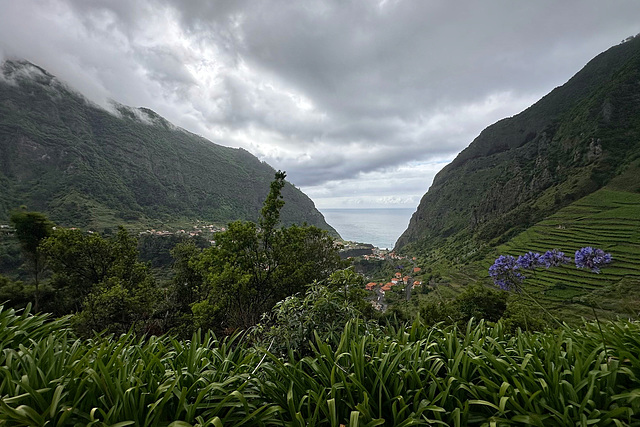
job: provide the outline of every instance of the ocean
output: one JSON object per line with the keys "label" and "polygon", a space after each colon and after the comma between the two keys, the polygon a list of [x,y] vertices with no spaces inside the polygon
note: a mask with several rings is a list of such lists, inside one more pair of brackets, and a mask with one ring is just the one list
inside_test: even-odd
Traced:
{"label": "ocean", "polygon": [[379,208],[377,209],[320,209],[328,223],[336,229],[343,239],[363,243],[370,243],[377,247],[390,249],[394,247],[396,241],[399,237],[406,229],[410,219],[415,209],[398,208],[392,209]]}

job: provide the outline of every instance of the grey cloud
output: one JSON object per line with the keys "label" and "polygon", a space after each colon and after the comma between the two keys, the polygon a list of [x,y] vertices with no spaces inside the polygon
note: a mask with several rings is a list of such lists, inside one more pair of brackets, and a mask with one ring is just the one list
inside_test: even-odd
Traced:
{"label": "grey cloud", "polygon": [[[316,190],[324,185],[334,193],[318,192],[323,197],[339,197],[340,188],[362,188],[362,194],[373,192],[400,193],[385,186],[367,187],[375,179],[402,187],[395,177],[407,162],[452,157],[466,146],[483,128],[501,118],[515,114],[578,71],[589,59],[627,36],[639,32],[640,3],[634,0],[619,0],[614,3],[591,0],[516,2],[506,0],[449,2],[444,0],[423,2],[402,0],[377,2],[365,0],[342,1],[232,0],[205,1],[151,0],[51,0],[47,2],[0,0],[0,52],[24,57],[44,67],[99,104],[110,98],[128,105],[149,107],[173,122],[223,145],[244,146],[279,169],[286,169],[293,183]],[[405,172],[411,198],[425,191],[422,172]]]}
{"label": "grey cloud", "polygon": [[168,90],[179,90],[185,86],[191,86],[197,83],[185,67],[185,57],[181,57],[177,52],[165,48],[151,47],[140,52],[140,57],[149,73],[152,80],[158,81],[166,85]]}

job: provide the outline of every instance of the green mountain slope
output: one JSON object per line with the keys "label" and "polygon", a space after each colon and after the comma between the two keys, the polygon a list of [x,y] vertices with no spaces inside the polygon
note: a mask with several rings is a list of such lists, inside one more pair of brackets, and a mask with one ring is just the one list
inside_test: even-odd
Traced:
{"label": "green mountain slope", "polygon": [[632,161],[640,156],[640,38],[636,37],[599,55],[564,85],[554,90],[531,107],[519,114],[488,127],[450,164],[437,175],[430,189],[424,196],[407,229],[397,242],[396,248],[426,256],[434,251],[451,259],[463,259],[505,241],[567,205],[598,190],[623,171]]}
{"label": "green mountain slope", "polygon": [[556,248],[572,256],[577,249],[587,246],[600,247],[613,255],[613,263],[599,274],[575,268],[574,264],[552,269],[538,269],[525,280],[523,287],[533,308],[532,298],[561,320],[578,320],[582,316],[592,317],[594,308],[601,317],[636,317],[640,312],[640,155],[640,37],[600,54],[563,86],[556,89],[521,114],[501,121],[487,128],[449,165],[440,172],[415,213],[407,230],[397,243],[397,249],[416,255],[421,265],[448,278],[448,292],[454,295],[466,285],[474,283],[492,284],[487,271],[498,255],[507,254],[516,256],[531,251],[542,252]]}
{"label": "green mountain slope", "polygon": [[[0,67],[0,187],[0,222],[6,222],[10,211],[21,205],[44,212],[61,225],[98,228],[120,224],[183,224],[199,220],[221,224],[238,219],[253,220],[257,218],[275,171],[245,150],[223,147],[176,127],[152,111],[144,108],[137,109],[115,104],[112,113],[94,105],[41,68],[24,61],[7,61]],[[288,183],[283,192],[286,204],[282,211],[282,220],[286,224],[306,222],[334,232],[308,197]]]}
{"label": "green mountain slope", "polygon": [[613,179],[608,185],[562,209],[500,246],[481,263],[478,275],[486,277],[486,271],[497,254],[508,254],[516,256],[529,251],[543,252],[552,248],[559,248],[571,255],[579,248],[587,246],[599,247],[612,254],[613,263],[602,270],[600,274],[578,269],[571,265],[549,270],[540,269],[526,283],[526,288],[539,302],[564,316],[584,312],[584,304],[591,304],[612,315],[637,316],[640,311],[640,198],[638,178],[640,174],[640,162],[636,161],[621,175]]}

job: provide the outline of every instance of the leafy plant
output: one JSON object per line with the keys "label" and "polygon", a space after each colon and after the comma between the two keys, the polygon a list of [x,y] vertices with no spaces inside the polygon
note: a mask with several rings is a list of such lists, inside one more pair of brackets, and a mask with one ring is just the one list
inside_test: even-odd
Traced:
{"label": "leafy plant", "polygon": [[470,322],[464,327],[429,327],[419,323],[373,331],[361,321],[348,322],[340,333],[328,339],[316,334],[307,357],[289,352],[282,357],[252,346],[241,334],[219,340],[211,334],[195,333],[190,340],[177,340],[168,336],[140,338],[131,333],[116,337],[97,337],[88,340],[78,339],[69,329],[69,318],[52,321],[46,316],[0,309],[0,423],[7,425],[137,425],[141,426],[270,425],[415,425],[591,425],[608,426],[635,425],[640,414],[640,323],[620,320],[601,325],[609,340],[607,357],[596,323],[586,323],[573,330],[510,334],[499,321],[492,327],[483,322]]}
{"label": "leafy plant", "polygon": [[343,264],[328,233],[313,226],[299,226],[279,227],[280,211],[284,205],[281,192],[284,186],[285,172],[277,172],[261,213],[259,224],[239,221],[230,224],[225,232],[217,233],[215,245],[202,251],[197,258],[197,270],[204,280],[204,299],[194,303],[192,307],[197,325],[227,333],[239,329],[246,329],[258,323],[262,314],[270,309],[280,300],[304,290],[309,283],[326,278]]}

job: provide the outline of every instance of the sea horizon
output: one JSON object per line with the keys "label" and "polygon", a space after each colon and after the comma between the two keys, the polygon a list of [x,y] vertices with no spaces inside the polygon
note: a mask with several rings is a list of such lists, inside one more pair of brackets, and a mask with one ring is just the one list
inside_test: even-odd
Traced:
{"label": "sea horizon", "polygon": [[320,210],[328,224],[334,228],[344,240],[371,244],[382,249],[392,249],[400,236],[406,229],[415,208],[321,208]]}

